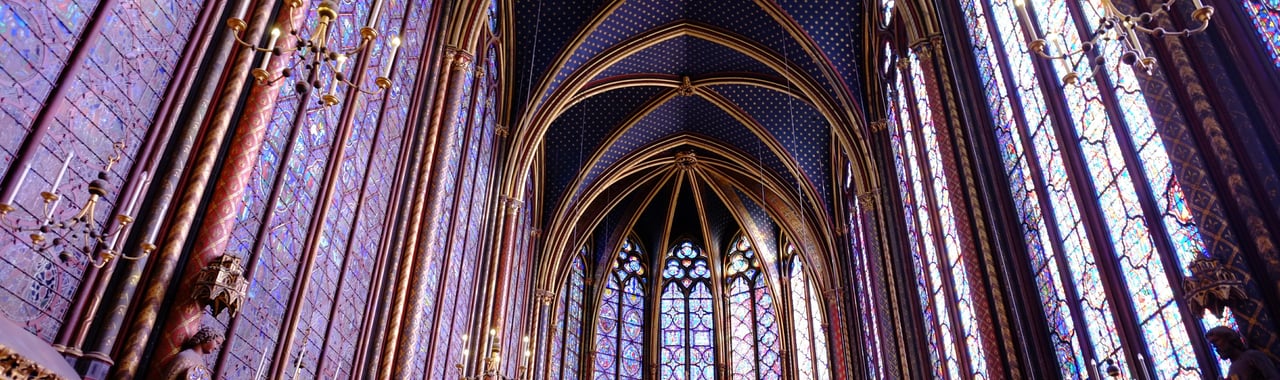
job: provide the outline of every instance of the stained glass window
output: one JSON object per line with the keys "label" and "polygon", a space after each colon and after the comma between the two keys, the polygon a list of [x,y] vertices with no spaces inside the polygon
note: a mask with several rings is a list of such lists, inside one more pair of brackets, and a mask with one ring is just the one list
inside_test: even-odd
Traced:
{"label": "stained glass window", "polygon": [[[58,192],[63,197],[55,218],[71,218],[75,205],[83,204],[89,196],[88,186],[112,152],[112,143],[123,142],[125,153],[104,179],[112,190],[123,184],[144,144],[171,79],[180,68],[179,62],[201,12],[202,1],[186,0],[167,2],[120,0],[109,6],[94,0],[55,0],[47,1],[0,1],[0,83],[0,124],[5,132],[0,141],[0,170],[8,170],[24,145],[33,152],[30,174],[12,203],[18,210],[10,216],[31,217],[44,213],[39,189],[49,189],[64,157],[71,152],[76,155]],[[40,255],[32,252],[29,238],[5,227],[0,233],[0,276],[6,279],[0,286],[0,313],[48,342],[54,340],[89,263],[73,254],[65,263],[52,249]],[[48,112],[47,133],[43,139],[25,139],[56,85],[66,88],[63,107]],[[59,78],[78,45],[87,52],[77,74]],[[92,40],[85,29],[97,8],[103,9],[99,16],[104,19]],[[115,190],[98,202],[99,218],[117,202]]]}
{"label": "stained glass window", "polygon": [[895,0],[880,0],[881,15],[882,19],[882,24],[885,25],[889,24],[892,21],[893,13],[895,6]]}
{"label": "stained glass window", "polygon": [[789,278],[790,295],[796,354],[796,363],[798,370],[798,378],[802,380],[831,380],[830,364],[823,313],[822,296],[809,278],[803,260],[793,244],[787,244],[788,257],[792,257]]}
{"label": "stained glass window", "polygon": [[710,380],[714,378],[714,356],[712,303],[709,262],[701,248],[686,240],[671,250],[666,259],[662,273],[663,284],[659,319],[661,332],[660,376],[664,379]]}
{"label": "stained glass window", "polygon": [[760,263],[748,239],[741,235],[735,242],[726,258],[725,275],[729,300],[729,308],[731,355],[729,366],[734,380],[761,380],[781,378],[782,366],[780,358],[780,337],[773,296],[766,282],[766,277],[759,268]]}
{"label": "stained glass window", "polygon": [[605,280],[605,285],[601,291],[600,309],[596,326],[595,354],[593,380],[639,380],[642,375],[642,359],[644,355],[644,343],[643,339],[646,267],[643,252],[631,239],[625,239],[616,259],[612,270]]}
{"label": "stained glass window", "polygon": [[897,162],[904,208],[907,217],[909,245],[912,255],[919,296],[936,378],[988,378],[984,340],[978,330],[968,266],[962,256],[973,253],[963,251],[957,224],[957,216],[952,205],[952,192],[948,169],[943,164],[942,141],[934,123],[932,89],[927,87],[923,64],[914,52],[908,54],[901,72],[897,77],[897,85],[889,123],[891,143]]}
{"label": "stained glass window", "polygon": [[586,253],[587,248],[583,247],[579,256],[575,257],[571,263],[569,276],[566,280],[555,321],[555,327],[552,334],[551,350],[546,379],[551,380],[570,380],[578,378],[578,366],[580,354],[582,331],[582,311],[585,280],[585,266],[582,258]]}
{"label": "stained glass window", "polygon": [[[892,327],[883,313],[882,305],[887,305],[889,301],[884,297],[885,287],[879,264],[874,258],[870,247],[877,243],[865,233],[862,221],[864,216],[861,203],[853,195],[847,195],[848,222],[850,227],[849,242],[856,263],[852,267],[857,290],[853,293],[858,307],[859,317],[863,326],[861,341],[866,362],[865,366],[868,378],[892,378],[900,376],[887,372],[891,367],[888,363],[893,352],[890,348],[890,339],[883,339],[888,336]],[[851,166],[846,166],[847,178],[852,178],[853,170]],[[847,179],[845,186],[847,192],[855,191]]]}
{"label": "stained glass window", "polygon": [[1276,67],[1280,68],[1280,1],[1276,0],[1242,0],[1241,2],[1252,21],[1269,52],[1270,52],[1273,63]]}
{"label": "stained glass window", "polygon": [[[1063,378],[1097,377],[1108,359],[1128,375],[1135,367],[1158,378],[1198,378],[1202,376],[1189,331],[1226,322],[1183,315],[1171,290],[1179,273],[1164,268],[1183,268],[1196,257],[1206,253],[1163,142],[1155,127],[1156,120],[1139,87],[1138,77],[1130,66],[1119,64],[1118,43],[1104,44],[1099,55],[1108,61],[1096,76],[1086,62],[1054,61],[1051,70],[1037,70],[1013,3],[1002,0],[961,0],[980,76],[1015,203],[1050,333]],[[1078,4],[1037,0],[1026,6],[1038,31],[1053,36],[1059,48],[1073,49],[1080,44],[1079,30],[1094,30],[1101,13],[1091,1]],[[1065,124],[1049,116],[1053,102],[1064,102]],[[1085,213],[1095,213],[1102,222],[1093,229],[1086,228]],[[1066,85],[1061,78],[1071,72],[1079,72],[1079,85]],[[1078,162],[1084,171],[1067,171],[1069,162]],[[1105,236],[1089,237],[1096,230]]]}

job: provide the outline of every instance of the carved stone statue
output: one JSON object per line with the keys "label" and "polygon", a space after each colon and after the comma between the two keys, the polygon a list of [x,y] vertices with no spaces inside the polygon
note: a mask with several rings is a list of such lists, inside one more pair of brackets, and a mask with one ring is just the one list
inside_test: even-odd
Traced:
{"label": "carved stone statue", "polygon": [[1231,361],[1227,378],[1231,380],[1280,380],[1280,372],[1265,353],[1254,349],[1247,348],[1241,336],[1234,330],[1225,326],[1211,328],[1206,334],[1207,340],[1212,344],[1219,355]]}
{"label": "carved stone statue", "polygon": [[168,359],[163,368],[162,374],[164,380],[212,380],[212,372],[205,363],[204,356],[216,350],[223,340],[223,336],[210,327],[202,327],[199,331],[184,342],[181,351]]}

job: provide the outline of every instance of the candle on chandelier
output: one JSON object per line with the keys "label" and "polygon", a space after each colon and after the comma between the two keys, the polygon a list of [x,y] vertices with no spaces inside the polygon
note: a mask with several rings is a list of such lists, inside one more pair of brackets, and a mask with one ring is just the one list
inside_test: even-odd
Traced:
{"label": "candle on chandelier", "polygon": [[28,163],[24,168],[21,173],[12,191],[8,196],[4,203],[4,204],[8,205],[12,205],[17,194],[24,183],[31,169],[31,165]]}
{"label": "candle on chandelier", "polygon": [[390,79],[391,77],[393,64],[395,61],[398,50],[401,44],[401,40],[399,36],[393,36],[389,43],[391,50],[388,60],[384,64],[384,72],[382,77]]}
{"label": "candle on chandelier", "polygon": [[62,181],[74,156],[74,152],[68,152],[66,159],[65,159],[61,168],[53,183],[49,192],[53,194],[57,193],[58,188]]}
{"label": "candle on chandelier", "polygon": [[270,37],[260,68],[263,70],[267,70],[268,66],[278,39],[280,35],[280,29],[277,27],[273,27],[270,33]]}
{"label": "candle on chandelier", "polygon": [[348,58],[345,54],[339,54],[336,58],[336,64],[334,70],[334,79],[331,83],[329,94],[336,96],[338,86],[340,82],[339,77],[346,62]]}
{"label": "candle on chandelier", "polygon": [[376,0],[371,9],[368,23],[367,27],[371,28],[371,29],[375,27],[379,16],[380,11],[383,1],[381,0]]}
{"label": "candle on chandelier", "polygon": [[1017,17],[1021,22],[1023,27],[1025,28],[1026,32],[1034,36],[1036,33],[1031,22],[1031,20],[1026,8],[1025,0],[1015,0],[1014,3],[1017,13]]}

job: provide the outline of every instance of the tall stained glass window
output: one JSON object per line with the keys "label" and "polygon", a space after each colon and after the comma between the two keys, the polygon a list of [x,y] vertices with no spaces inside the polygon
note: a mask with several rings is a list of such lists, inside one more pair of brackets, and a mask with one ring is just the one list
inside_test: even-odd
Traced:
{"label": "tall stained glass window", "polygon": [[585,280],[585,266],[582,258],[587,250],[584,246],[579,256],[575,257],[571,263],[570,272],[566,280],[555,321],[555,327],[552,334],[546,380],[570,380],[578,378],[578,366],[581,350],[583,299]]}
{"label": "tall stained glass window", "polygon": [[988,378],[984,341],[978,329],[968,267],[962,257],[966,254],[961,243],[952,198],[948,171],[943,164],[942,141],[935,126],[932,101],[920,58],[911,52],[897,77],[888,125],[898,173],[910,249],[928,345],[936,378]]}
{"label": "tall stained glass window", "polygon": [[773,298],[753,248],[746,236],[739,236],[726,258],[725,275],[729,299],[730,343],[731,360],[729,366],[734,380],[755,380],[780,379],[782,368],[780,357],[779,328]]}
{"label": "tall stained glass window", "polygon": [[[1157,378],[1201,378],[1207,362],[1197,361],[1192,337],[1205,326],[1230,322],[1182,314],[1172,290],[1187,264],[1198,256],[1207,254],[1161,136],[1155,132],[1156,119],[1139,89],[1138,76],[1130,66],[1119,63],[1118,43],[1103,44],[1098,55],[1107,61],[1100,73],[1094,73],[1087,61],[1058,61],[1039,70],[1027,46],[1027,35],[1014,4],[1004,0],[961,0],[977,65],[1014,200],[1046,319],[1063,378],[1099,378],[1108,361],[1117,365],[1126,378],[1136,371]],[[1093,2],[1071,3],[1035,0],[1026,5],[1031,18],[1025,22],[1044,35],[1052,35],[1058,48],[1075,49],[1081,44],[1080,31],[1095,30],[1101,13]],[[1245,7],[1257,11],[1260,20],[1276,16],[1276,1],[1247,1]],[[1078,85],[1066,85],[1062,78],[1073,71],[1080,75]],[[1052,118],[1053,103],[1061,103],[1062,118]],[[1268,37],[1275,42],[1275,22],[1271,21]],[[1090,225],[1086,215],[1095,214],[1098,225]],[[1066,168],[1073,163],[1082,169],[1073,172]]]}
{"label": "tall stained glass window", "polygon": [[642,376],[642,359],[644,355],[643,331],[646,272],[643,251],[630,239],[625,239],[610,274],[606,278],[601,294],[598,320],[596,326],[595,354],[593,380],[639,380]]}
{"label": "tall stained glass window", "polygon": [[824,323],[822,297],[806,272],[805,266],[794,245],[787,244],[788,257],[792,257],[789,278],[790,296],[796,353],[795,358],[800,380],[831,380],[830,363]]}
{"label": "tall stained glass window", "polygon": [[660,312],[661,343],[660,376],[664,379],[710,380],[715,378],[714,367],[713,319],[709,261],[701,248],[686,239],[670,251],[665,261],[662,273],[663,285]]}
{"label": "tall stained glass window", "polygon": [[1252,20],[1264,44],[1270,52],[1273,63],[1276,67],[1280,68],[1280,0],[1242,0],[1241,3]]}

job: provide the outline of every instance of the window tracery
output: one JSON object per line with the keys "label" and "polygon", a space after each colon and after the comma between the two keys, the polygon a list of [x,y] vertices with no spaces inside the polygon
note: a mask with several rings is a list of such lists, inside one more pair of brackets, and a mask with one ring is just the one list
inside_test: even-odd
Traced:
{"label": "window tracery", "polygon": [[600,309],[596,326],[594,371],[593,378],[599,380],[639,380],[642,375],[643,341],[646,272],[644,254],[631,239],[625,239],[610,273],[606,278],[601,293]]}
{"label": "window tracery", "polygon": [[578,378],[578,365],[581,352],[583,313],[583,296],[585,289],[585,265],[582,258],[586,255],[585,245],[571,263],[569,276],[565,279],[565,286],[559,304],[559,308],[555,318],[555,326],[552,332],[551,350],[546,379],[551,380],[570,380]]}
{"label": "window tracery", "polygon": [[968,267],[962,257],[970,253],[962,249],[948,176],[953,175],[942,164],[941,144],[933,118],[934,108],[920,57],[911,51],[899,64],[900,72],[896,79],[888,127],[898,172],[907,224],[909,243],[921,305],[936,377],[943,378],[988,378],[988,372],[984,342],[978,328]]}
{"label": "window tracery", "polygon": [[816,286],[806,272],[804,261],[799,255],[794,245],[787,244],[788,257],[791,257],[791,269],[789,275],[790,298],[798,375],[800,380],[831,380],[830,365],[821,293],[818,292]]}
{"label": "window tracery", "polygon": [[774,299],[766,283],[766,277],[759,268],[760,263],[751,244],[745,236],[740,236],[735,242],[730,253],[726,256],[725,273],[728,294],[731,347],[730,369],[734,380],[756,380],[779,379],[782,375],[782,365],[780,357],[780,339]]}
{"label": "window tracery", "polygon": [[665,379],[685,379],[710,380],[715,378],[714,325],[710,280],[711,274],[707,257],[701,248],[687,240],[681,243],[668,254],[662,274],[663,284],[660,309],[661,347],[661,377]]}

